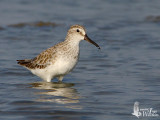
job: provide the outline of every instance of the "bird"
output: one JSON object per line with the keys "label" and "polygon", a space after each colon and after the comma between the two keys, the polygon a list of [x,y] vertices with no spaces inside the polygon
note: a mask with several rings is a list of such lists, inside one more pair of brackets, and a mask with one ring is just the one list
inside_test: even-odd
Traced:
{"label": "bird", "polygon": [[63,79],[65,75],[71,72],[76,65],[78,61],[79,57],[79,45],[80,41],[85,40],[94,45],[99,49],[100,49],[99,45],[90,39],[86,33],[86,31],[84,27],[80,25],[76,24],[71,26],[70,27],[67,33],[66,37],[64,41],[57,44],[43,51],[38,55],[32,59],[16,60],[18,61],[17,63],[22,66],[28,69],[33,74],[39,77],[46,82],[50,82],[53,80],[51,79],[57,78],[58,80],[58,82],[62,82]]}

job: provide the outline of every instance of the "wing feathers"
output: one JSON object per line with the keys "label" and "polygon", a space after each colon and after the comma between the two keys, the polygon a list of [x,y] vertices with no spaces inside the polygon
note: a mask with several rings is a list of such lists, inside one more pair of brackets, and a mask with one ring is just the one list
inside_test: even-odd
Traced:
{"label": "wing feathers", "polygon": [[53,63],[54,62],[56,57],[55,53],[57,53],[52,49],[54,48],[50,48],[46,50],[41,53],[36,57],[33,59],[18,60],[17,59],[18,63],[19,64],[30,69],[36,69],[37,68],[42,69],[46,67],[52,62]]}

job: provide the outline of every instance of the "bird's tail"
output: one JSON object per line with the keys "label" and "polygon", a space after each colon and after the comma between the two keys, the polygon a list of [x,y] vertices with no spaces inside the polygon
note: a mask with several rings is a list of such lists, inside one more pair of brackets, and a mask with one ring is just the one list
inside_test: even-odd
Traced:
{"label": "bird's tail", "polygon": [[23,66],[25,66],[31,62],[31,59],[26,59],[24,60],[16,60],[18,61],[17,64],[19,64]]}

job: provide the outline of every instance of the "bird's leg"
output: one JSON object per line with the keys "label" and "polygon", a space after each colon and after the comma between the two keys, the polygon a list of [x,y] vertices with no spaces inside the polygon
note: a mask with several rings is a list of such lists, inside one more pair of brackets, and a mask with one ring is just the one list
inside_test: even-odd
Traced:
{"label": "bird's leg", "polygon": [[58,76],[60,77],[56,77],[58,78],[58,82],[61,83],[63,79],[64,76]]}

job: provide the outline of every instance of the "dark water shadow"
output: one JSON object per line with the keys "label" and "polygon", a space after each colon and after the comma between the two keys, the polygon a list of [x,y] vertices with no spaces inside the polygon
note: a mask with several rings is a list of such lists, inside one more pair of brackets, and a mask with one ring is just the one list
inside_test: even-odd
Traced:
{"label": "dark water shadow", "polygon": [[[76,84],[72,83],[65,83],[61,82],[63,83],[51,82],[52,83],[44,82],[38,82],[34,83],[30,83],[31,87],[30,88],[38,89],[41,91],[35,92],[36,95],[40,95],[41,96],[37,99],[35,100],[38,102],[51,102],[61,104],[66,104],[65,108],[66,107],[76,109],[82,109],[82,107],[78,105],[79,106],[73,105],[71,104],[74,103],[79,103],[80,96],[76,89],[72,87]],[[70,105],[67,105],[68,104]]]}
{"label": "dark water shadow", "polygon": [[160,22],[160,16],[159,15],[157,16],[150,15],[146,17],[145,20],[145,21],[150,22],[154,22],[155,23]]}
{"label": "dark water shadow", "polygon": [[33,83],[29,83],[31,86],[31,88],[46,89],[53,89],[58,88],[56,89],[61,88],[65,88],[72,87],[76,84],[72,83],[68,83],[58,82],[35,82]]}
{"label": "dark water shadow", "polygon": [[57,24],[53,22],[37,21],[35,22],[25,22],[14,24],[12,24],[8,25],[8,27],[21,28],[28,26],[35,27],[44,27],[47,26],[45,27],[49,26],[54,27],[58,25],[59,24]]}

